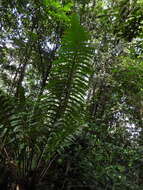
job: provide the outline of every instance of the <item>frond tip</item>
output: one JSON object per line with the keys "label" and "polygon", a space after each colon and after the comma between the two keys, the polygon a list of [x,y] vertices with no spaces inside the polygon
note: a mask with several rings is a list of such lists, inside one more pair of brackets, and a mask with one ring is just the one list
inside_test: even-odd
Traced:
{"label": "frond tip", "polygon": [[71,27],[64,36],[63,41],[63,46],[67,40],[69,44],[70,41],[71,45],[70,43],[70,48],[76,48],[78,44],[80,44],[88,41],[89,37],[88,31],[87,33],[84,28],[80,25],[80,20],[79,15],[75,14],[73,14],[71,18]]}

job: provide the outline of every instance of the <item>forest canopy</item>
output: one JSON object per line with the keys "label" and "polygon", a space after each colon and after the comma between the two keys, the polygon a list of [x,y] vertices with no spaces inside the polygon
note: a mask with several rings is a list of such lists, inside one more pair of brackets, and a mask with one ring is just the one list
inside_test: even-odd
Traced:
{"label": "forest canopy", "polygon": [[79,189],[116,190],[143,190],[143,175],[142,171],[143,161],[143,39],[143,0],[52,0],[0,0],[0,7],[0,190],[7,190],[75,190]]}

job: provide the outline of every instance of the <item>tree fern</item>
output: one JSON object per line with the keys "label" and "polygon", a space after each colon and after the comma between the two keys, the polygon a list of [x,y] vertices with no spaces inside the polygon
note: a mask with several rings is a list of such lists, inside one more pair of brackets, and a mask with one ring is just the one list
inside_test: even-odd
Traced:
{"label": "tree fern", "polygon": [[74,139],[73,134],[78,131],[83,123],[83,115],[86,92],[87,92],[88,80],[90,74],[92,49],[89,47],[88,42],[89,38],[87,33],[80,24],[79,19],[77,15],[73,15],[71,22],[71,28],[65,34],[62,40],[61,47],[57,53],[58,59],[52,63],[52,69],[50,73],[49,81],[43,91],[43,95],[39,92],[37,99],[30,99],[23,94],[25,98],[23,102],[21,99],[14,99],[14,104],[10,105],[9,99],[6,99],[5,96],[1,95],[1,103],[5,108],[0,109],[1,116],[0,120],[1,124],[0,130],[5,132],[5,137],[8,133],[8,138],[4,145],[7,149],[10,158],[9,163],[14,163],[15,167],[15,180],[22,177],[26,179],[31,170],[37,170],[39,167],[42,160],[46,165],[38,174],[41,178],[45,175],[49,167],[50,161],[55,153],[62,149],[69,141]]}

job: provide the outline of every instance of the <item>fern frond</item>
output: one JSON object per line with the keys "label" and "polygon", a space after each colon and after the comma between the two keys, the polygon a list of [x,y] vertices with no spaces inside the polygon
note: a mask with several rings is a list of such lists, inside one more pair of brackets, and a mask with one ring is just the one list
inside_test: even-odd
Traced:
{"label": "fern frond", "polygon": [[91,60],[92,50],[89,46],[88,40],[89,40],[88,34],[80,24],[79,20],[77,15],[74,15],[72,19],[71,26],[70,30],[64,35],[62,42],[62,46],[59,52],[59,59],[53,63],[53,68],[49,84],[47,87],[48,95],[44,97],[48,100],[47,101],[46,106],[48,107],[47,116],[49,124],[49,128],[53,128],[51,134],[52,138],[49,138],[48,143],[48,151],[55,151],[68,136],[72,135],[81,125],[83,120],[82,113],[85,101],[86,92],[88,85],[88,80],[91,70]]}

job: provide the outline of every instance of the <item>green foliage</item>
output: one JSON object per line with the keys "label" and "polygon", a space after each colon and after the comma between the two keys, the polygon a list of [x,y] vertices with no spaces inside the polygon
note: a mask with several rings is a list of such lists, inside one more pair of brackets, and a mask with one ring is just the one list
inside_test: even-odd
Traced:
{"label": "green foliage", "polygon": [[79,187],[92,190],[93,189],[105,190],[114,189],[133,189],[138,190],[143,188],[143,177],[141,168],[142,164],[143,111],[143,88],[142,35],[142,1],[113,0],[105,1],[95,1],[91,0],[79,1],[63,0],[59,1],[45,0],[41,1],[14,0],[1,2],[1,29],[0,54],[1,58],[0,71],[0,166],[0,189],[5,190],[9,187],[27,190],[44,189],[75,189]]}
{"label": "green foliage", "polygon": [[70,12],[73,5],[73,3],[71,2],[67,2],[67,3],[63,5],[62,3],[58,1],[44,0],[44,3],[45,5],[48,9],[47,13],[53,17],[54,17],[58,20],[60,21],[69,22],[70,20],[69,16],[66,16],[68,15],[66,14]]}
{"label": "green foliage", "polygon": [[[51,64],[53,65],[50,76],[49,82],[46,86],[47,93],[42,95],[40,90],[38,97],[34,101],[28,98],[24,100],[25,92],[19,91],[24,88],[21,85],[19,88],[17,100],[15,100],[16,105],[10,116],[7,116],[7,122],[10,118],[9,124],[2,123],[2,129],[10,131],[9,137],[6,142],[6,149],[11,149],[16,151],[12,151],[8,157],[10,157],[9,162],[14,162],[17,166],[15,180],[19,176],[26,177],[32,170],[39,169],[39,160],[47,163],[53,154],[66,145],[64,143],[72,139],[72,134],[76,132],[83,122],[81,116],[83,111],[81,110],[84,106],[84,98],[87,88],[91,65],[90,61],[92,53],[92,50],[87,43],[88,37],[82,26],[81,26],[77,15],[73,15],[71,22],[71,27],[62,39],[61,47],[58,53],[58,59]],[[43,176],[46,171],[46,168],[38,174],[39,178]],[[8,108],[6,104],[6,99],[2,104],[6,107],[6,113]],[[37,152],[38,157],[35,157],[35,152]],[[5,112],[1,110],[4,116]]]}

